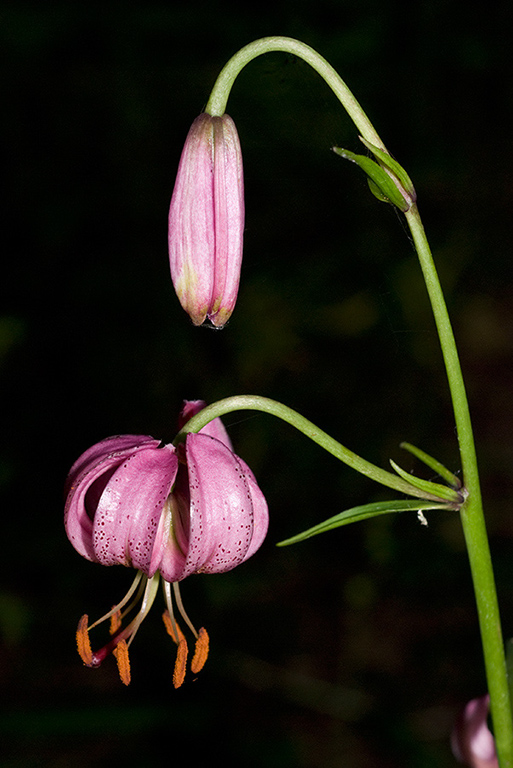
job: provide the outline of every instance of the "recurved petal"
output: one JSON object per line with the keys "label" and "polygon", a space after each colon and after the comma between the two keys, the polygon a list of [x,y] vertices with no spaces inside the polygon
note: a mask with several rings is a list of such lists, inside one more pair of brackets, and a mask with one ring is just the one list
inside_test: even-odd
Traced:
{"label": "recurved petal", "polygon": [[237,457],[245,473],[245,479],[248,485],[253,506],[253,533],[249,547],[244,559],[245,561],[259,549],[267,534],[269,521],[268,506],[264,495],[259,487],[252,471],[246,463],[239,457]]}
{"label": "recurved petal", "polygon": [[81,555],[92,561],[98,561],[94,550],[92,534],[92,526],[98,500],[109,478],[127,457],[150,446],[157,447],[160,442],[149,436],[131,435],[109,437],[94,445],[82,454],[73,465],[68,475],[65,486],[66,499],[64,520],[66,532],[71,543]]}
{"label": "recurved petal", "polygon": [[159,570],[166,581],[179,581],[196,572],[221,572],[229,570],[244,560],[247,555],[253,533],[253,520],[254,514],[250,488],[240,461],[221,441],[204,434],[189,434],[186,439],[187,467],[181,464],[176,483],[169,501],[172,517],[168,540],[164,548]]}
{"label": "recurved petal", "polygon": [[[200,430],[200,434],[206,434],[219,440],[232,451],[232,444],[227,432],[220,418],[216,418],[210,422]],[[186,401],[183,404],[178,423],[179,431],[192,417],[205,408],[206,404],[203,400]]]}
{"label": "recurved petal", "polygon": [[99,499],[93,522],[93,546],[96,559],[104,565],[121,564],[139,569],[150,577],[154,576],[165,534],[159,525],[166,501],[176,477],[178,462],[174,447],[170,445],[159,448],[146,448],[126,457],[110,477]]}
{"label": "recurved petal", "polygon": [[72,466],[66,479],[65,490],[66,496],[72,486],[76,485],[79,482],[82,475],[87,473],[100,462],[110,456],[119,455],[128,449],[138,450],[142,446],[151,444],[158,445],[159,442],[150,436],[142,435],[130,435],[112,436],[104,439],[92,446],[83,453],[79,457]]}
{"label": "recurved petal", "polygon": [[227,571],[238,565],[246,558],[254,530],[254,511],[251,493],[244,469],[239,459],[219,440],[203,434],[189,434],[186,439],[186,452],[189,477],[190,513],[188,549],[183,577],[195,572],[217,573]]}
{"label": "recurved petal", "polygon": [[205,319],[210,308],[214,278],[215,238],[213,184],[213,125],[211,116],[205,113],[197,117],[191,127],[182,152],[170,206],[168,236],[171,275],[176,292],[181,304],[196,325],[200,325]]}
{"label": "recurved petal", "polygon": [[214,189],[215,263],[214,281],[209,318],[215,326],[222,327],[228,320],[235,306],[238,291],[243,251],[243,237],[245,214],[242,154],[238,135],[234,121],[225,113],[223,117],[213,117],[214,139]]}

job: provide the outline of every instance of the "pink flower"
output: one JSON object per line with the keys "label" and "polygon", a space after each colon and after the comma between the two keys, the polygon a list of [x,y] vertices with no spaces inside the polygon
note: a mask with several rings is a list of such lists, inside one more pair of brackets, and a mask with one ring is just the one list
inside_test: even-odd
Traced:
{"label": "pink flower", "polygon": [[489,712],[489,694],[469,701],[457,720],[451,736],[452,751],[459,761],[473,768],[498,768],[498,761],[496,753],[494,739],[487,725],[487,720]]}
{"label": "pink flower", "polygon": [[[82,617],[77,634],[78,650],[86,666],[98,666],[110,651],[115,653],[122,681],[130,682],[128,647],[153,603],[161,575],[167,606],[164,619],[168,632],[179,646],[174,681],[176,687],[183,682],[187,652],[186,641],[174,617],[173,598],[181,615],[197,639],[196,650],[191,666],[193,673],[202,668],[208,652],[208,636],[203,628],[197,633],[183,607],[177,583],[193,573],[223,573],[242,563],[259,548],[267,532],[268,518],[267,504],[250,469],[232,450],[231,442],[220,420],[216,418],[197,434],[188,433],[184,443],[175,448],[172,444],[164,445],[149,436],[130,435],[108,438],[93,446],[78,459],[70,470],[66,485],[65,528],[69,539],[77,551],[87,559],[105,565],[121,564],[139,571],[126,597],[103,617],[89,627],[87,617]],[[108,617],[111,621],[112,640],[98,652],[92,652],[88,631]],[[201,401],[185,402],[179,427],[205,406]],[[141,606],[132,621],[123,627],[123,620],[140,598]]]}
{"label": "pink flower", "polygon": [[169,254],[172,279],[178,298],[195,325],[201,325],[208,316],[214,326],[221,327],[227,322],[235,306],[239,283],[242,257],[244,218],[244,203],[242,157],[237,131],[232,119],[226,114],[220,117],[202,113],[192,124],[182,153],[169,212]]}

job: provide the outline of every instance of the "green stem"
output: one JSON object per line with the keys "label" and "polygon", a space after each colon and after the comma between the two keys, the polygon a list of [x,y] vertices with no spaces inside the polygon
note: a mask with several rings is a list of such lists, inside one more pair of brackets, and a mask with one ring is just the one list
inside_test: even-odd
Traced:
{"label": "green stem", "polygon": [[206,407],[189,420],[175,438],[175,444],[183,440],[188,432],[198,432],[212,420],[234,411],[247,410],[254,410],[270,414],[279,418],[296,428],[341,461],[353,469],[379,483],[385,486],[415,497],[440,502],[440,497],[435,494],[424,491],[395,475],[372,464],[344,446],[297,412],[281,403],[264,397],[247,395],[227,397]]}
{"label": "green stem", "polygon": [[416,204],[405,215],[414,241],[430,300],[442,349],[453,405],[459,445],[464,483],[468,496],[460,511],[462,526],[467,547],[475,594],[483,648],[497,751],[501,768],[513,768],[513,728],[503,640],[496,589],[482,503],[476,453],[469,408],[460,364],[453,332],[437,272]]}
{"label": "green stem", "polygon": [[[461,519],[468,552],[476,599],[498,756],[501,768],[513,768],[513,728],[503,643],[496,590],[482,504],[475,447],[467,399],[455,341],[440,283],[416,205],[405,214],[416,247],[436,322],[446,368],[457,428],[464,483],[468,496],[461,508]],[[362,136],[373,145],[386,151],[385,146],[361,107],[342,79],[326,60],[310,47],[294,39],[283,37],[268,37],[250,43],[233,56],[220,73],[205,110],[212,115],[224,115],[229,94],[236,78],[245,65],[261,54],[273,51],[283,51],[300,57],[314,68],[334,91]],[[221,403],[240,403],[223,411],[222,405],[216,415],[240,408],[262,410],[279,416],[295,426],[347,464],[386,485],[399,489],[399,479],[356,456],[299,415],[282,405],[268,401],[266,406],[262,398],[229,398]],[[186,431],[199,418],[199,413],[187,426]],[[411,490],[401,488],[404,492],[414,495]]]}
{"label": "green stem", "polygon": [[249,44],[240,50],[229,60],[220,73],[213,88],[205,111],[213,116],[220,116],[225,113],[227,101],[234,82],[241,71],[250,61],[263,54],[275,51],[287,52],[297,56],[310,65],[329,85],[348,113],[361,135],[374,145],[385,150],[384,145],[359,103],[335,69],[311,47],[293,38],[274,36],[259,39]]}

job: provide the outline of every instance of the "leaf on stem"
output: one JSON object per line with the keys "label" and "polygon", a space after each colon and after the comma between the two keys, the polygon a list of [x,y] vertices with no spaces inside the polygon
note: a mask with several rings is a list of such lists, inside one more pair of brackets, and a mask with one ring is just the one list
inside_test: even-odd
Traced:
{"label": "leaf on stem", "polygon": [[463,499],[459,492],[454,488],[422,479],[415,476],[409,473],[397,465],[394,461],[390,459],[390,463],[393,468],[400,477],[407,481],[416,488],[436,496],[441,499],[457,504],[461,504]]}
{"label": "leaf on stem", "polygon": [[410,196],[412,203],[416,201],[416,192],[411,179],[405,169],[389,154],[380,148],[372,144],[360,135],[359,137],[360,141],[370,150],[379,161],[381,165],[389,169],[397,178],[408,195]]}
{"label": "leaf on stem", "polygon": [[407,442],[402,442],[400,446],[425,464],[439,475],[452,487],[457,490],[461,488],[461,483],[460,479],[437,460],[426,453],[426,452]]}
{"label": "leaf on stem", "polygon": [[379,200],[393,204],[403,212],[407,212],[413,204],[413,200],[395,175],[390,173],[383,166],[366,156],[357,154],[343,148],[333,147],[334,152],[345,159],[355,163],[367,174],[369,186],[372,192]]}
{"label": "leaf on stem", "polygon": [[395,500],[393,501],[381,501],[355,507],[348,509],[305,531],[278,543],[277,546],[285,546],[299,542],[314,536],[345,525],[381,515],[413,510],[419,511],[434,509],[452,509],[449,504],[440,503],[417,500]]}

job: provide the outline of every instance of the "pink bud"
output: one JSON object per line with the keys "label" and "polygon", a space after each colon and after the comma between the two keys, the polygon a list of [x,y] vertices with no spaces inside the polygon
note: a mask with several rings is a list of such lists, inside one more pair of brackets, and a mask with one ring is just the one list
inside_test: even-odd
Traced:
{"label": "pink bud", "polygon": [[169,212],[169,252],[172,281],[179,299],[195,325],[201,325],[208,316],[214,326],[221,327],[227,322],[235,305],[240,277],[243,244],[244,208],[242,155],[237,130],[231,118],[226,114],[220,117],[202,113],[192,124],[182,153]]}
{"label": "pink bud", "polygon": [[489,710],[489,694],[469,701],[458,718],[451,736],[452,751],[459,761],[472,768],[498,768],[498,763],[493,736],[488,728],[487,721]]}

